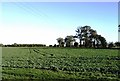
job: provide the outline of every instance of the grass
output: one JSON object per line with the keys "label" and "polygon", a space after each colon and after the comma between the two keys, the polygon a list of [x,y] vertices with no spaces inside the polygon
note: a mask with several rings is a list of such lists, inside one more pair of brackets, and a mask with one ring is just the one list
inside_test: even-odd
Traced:
{"label": "grass", "polygon": [[91,49],[65,48],[26,48],[28,47],[23,48],[5,47],[1,50],[3,51],[2,56],[2,65],[3,69],[2,72],[3,74],[2,79],[44,79],[52,79],[50,80],[57,79],[79,79],[83,79],[94,80],[92,79],[99,80],[120,80],[119,77],[119,65],[118,61],[120,61],[120,59],[118,56],[118,50],[106,49]]}

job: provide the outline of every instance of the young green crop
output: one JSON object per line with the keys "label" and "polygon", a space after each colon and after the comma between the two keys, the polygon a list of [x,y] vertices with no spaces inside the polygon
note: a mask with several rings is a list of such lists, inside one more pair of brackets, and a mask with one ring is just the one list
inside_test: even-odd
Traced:
{"label": "young green crop", "polygon": [[[22,79],[42,79],[44,76],[44,79],[48,79],[47,76],[51,79],[61,78],[66,79],[70,78],[75,79],[101,79],[105,78],[110,79],[118,79],[119,73],[118,75],[119,70],[118,65],[118,61],[120,61],[120,59],[118,56],[118,50],[106,49],[91,49],[65,48],[3,48],[2,59],[3,75],[3,79],[11,79],[9,78],[15,79],[13,78]],[[47,73],[47,74],[45,73],[46,71]]]}

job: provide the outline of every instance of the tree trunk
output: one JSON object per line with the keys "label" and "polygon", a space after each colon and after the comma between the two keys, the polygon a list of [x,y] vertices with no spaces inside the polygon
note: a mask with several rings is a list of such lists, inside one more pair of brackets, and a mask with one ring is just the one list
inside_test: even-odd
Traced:
{"label": "tree trunk", "polygon": [[80,48],[82,46],[81,43],[81,38],[80,41]]}
{"label": "tree trunk", "polygon": [[93,46],[95,49],[95,38],[93,42]]}

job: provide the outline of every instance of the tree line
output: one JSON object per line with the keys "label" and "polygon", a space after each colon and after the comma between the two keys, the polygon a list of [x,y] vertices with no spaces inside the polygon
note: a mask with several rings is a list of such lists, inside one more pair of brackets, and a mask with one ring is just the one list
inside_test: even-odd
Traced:
{"label": "tree line", "polygon": [[[112,43],[114,42],[107,43],[105,38],[101,35],[97,34],[97,31],[93,29],[89,26],[84,26],[82,27],[83,26],[79,27],[75,30],[76,34],[77,35],[69,35],[64,38],[61,37],[57,38],[57,41],[59,45],[59,47],[78,47],[93,48],[108,48],[106,47],[110,48],[115,47],[120,47],[120,42],[118,42]],[[76,42],[76,39],[79,39],[79,42]]]}
{"label": "tree line", "polygon": [[11,44],[6,45],[0,44],[0,46],[5,47],[46,47],[46,45],[44,44],[19,44],[15,43],[13,44],[9,45]]}
{"label": "tree line", "polygon": [[[51,47],[78,47],[93,48],[111,48],[115,47],[120,48],[120,42],[118,42],[112,43],[114,42],[107,43],[105,38],[101,35],[98,34],[96,30],[93,29],[89,26],[83,26],[79,27],[75,30],[76,34],[77,35],[68,35],[64,38],[61,37],[57,38],[58,46],[57,44],[51,45],[48,46]],[[46,47],[46,45],[44,44],[19,44],[15,43],[13,44],[9,45],[11,44],[6,45],[0,44],[0,46],[5,47]],[[119,33],[120,31],[120,25],[117,27],[119,27],[118,30]],[[79,42],[76,41],[78,38]]]}

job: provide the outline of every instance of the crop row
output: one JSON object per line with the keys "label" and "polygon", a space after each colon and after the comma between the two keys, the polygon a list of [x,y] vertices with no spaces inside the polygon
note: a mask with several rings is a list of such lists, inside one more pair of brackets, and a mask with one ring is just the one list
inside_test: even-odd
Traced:
{"label": "crop row", "polygon": [[[3,56],[2,63],[2,67],[5,68],[24,68],[28,69],[29,68],[38,69],[42,69],[55,71],[59,72],[58,71],[68,72],[68,74],[74,72],[85,73],[89,72],[88,73],[92,72],[93,73],[97,73],[106,74],[104,75],[111,74],[115,76],[113,77],[118,77],[120,72],[119,66],[120,57],[116,56],[104,55],[85,56],[78,54],[72,56],[72,54],[68,54],[71,52],[54,51],[48,50],[50,51],[46,51],[47,49],[28,48],[28,49],[23,51],[25,51],[26,54],[24,54],[24,52],[18,51],[18,54],[21,54],[21,57],[20,55],[16,56],[12,56],[8,57],[7,56]],[[26,57],[27,56],[29,57]]]}

